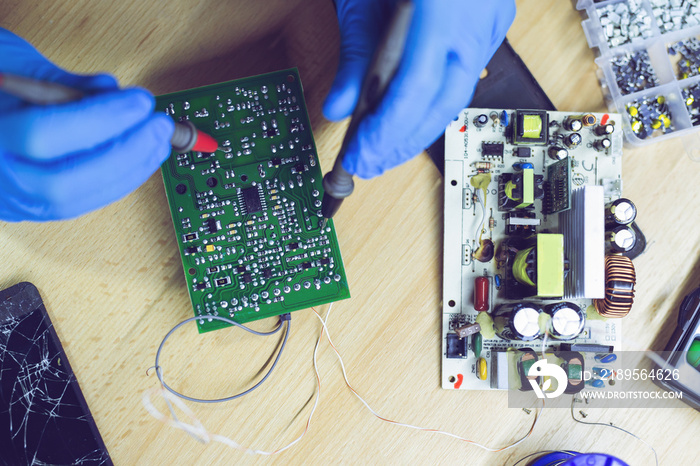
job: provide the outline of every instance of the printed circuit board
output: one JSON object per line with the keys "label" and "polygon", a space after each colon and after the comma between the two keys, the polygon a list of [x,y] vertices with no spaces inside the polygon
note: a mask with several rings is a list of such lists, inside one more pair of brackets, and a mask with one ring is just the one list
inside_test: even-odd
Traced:
{"label": "printed circuit board", "polygon": [[159,96],[156,107],[180,122],[188,121],[217,140],[221,149],[212,154],[199,152],[175,153],[162,165],[162,172],[194,314],[203,317],[198,322],[200,333],[226,326],[223,322],[205,319],[207,315],[225,316],[241,323],[273,316],[350,297],[341,255],[332,219],[321,229],[322,174],[297,69],[292,69]]}
{"label": "printed circuit board", "polygon": [[[514,385],[528,390],[525,369],[537,360],[542,351],[609,352],[620,350],[621,329],[620,320],[629,310],[634,292],[634,270],[630,260],[622,255],[634,246],[634,232],[630,227],[637,210],[629,200],[621,198],[622,133],[618,114],[552,112],[533,110],[474,109],[465,109],[446,129],[445,160],[445,221],[442,332],[442,387],[449,389],[505,389]],[[580,375],[584,357],[579,355],[568,366],[572,384],[582,386]]]}

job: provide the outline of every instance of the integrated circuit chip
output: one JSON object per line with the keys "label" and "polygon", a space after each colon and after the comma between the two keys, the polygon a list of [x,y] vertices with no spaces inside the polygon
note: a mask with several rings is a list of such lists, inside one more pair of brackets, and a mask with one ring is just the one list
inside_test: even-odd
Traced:
{"label": "integrated circuit chip", "polygon": [[250,187],[239,190],[239,197],[242,201],[242,209],[245,214],[250,214],[257,213],[263,210],[262,199],[261,201],[260,193],[257,187]]}
{"label": "integrated circuit chip", "polygon": [[348,298],[349,292],[343,264],[332,220],[322,228],[321,199],[323,195],[322,176],[298,72],[292,69],[157,97],[157,108],[179,121],[189,121],[218,141],[222,149],[212,154],[191,153],[173,154],[161,167],[194,314],[204,318],[197,320],[200,333],[228,325],[206,316],[224,316],[243,323]]}

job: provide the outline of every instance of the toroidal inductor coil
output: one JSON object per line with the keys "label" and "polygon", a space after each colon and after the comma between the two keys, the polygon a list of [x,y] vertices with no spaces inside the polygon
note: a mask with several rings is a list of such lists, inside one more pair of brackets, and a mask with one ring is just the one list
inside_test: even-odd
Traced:
{"label": "toroidal inductor coil", "polygon": [[608,255],[605,259],[605,298],[595,300],[595,307],[598,313],[604,317],[619,318],[626,316],[631,309],[634,298],[634,287],[636,278],[634,266],[631,260],[627,257],[619,255]]}

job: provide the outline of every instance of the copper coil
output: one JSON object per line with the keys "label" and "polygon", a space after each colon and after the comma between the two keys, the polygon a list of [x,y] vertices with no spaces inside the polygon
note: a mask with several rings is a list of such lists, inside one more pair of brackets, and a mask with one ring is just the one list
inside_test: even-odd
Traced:
{"label": "copper coil", "polygon": [[634,266],[631,260],[627,257],[619,255],[607,255],[605,261],[605,298],[595,300],[595,307],[597,312],[602,316],[612,318],[620,318],[625,316],[630,312],[634,298],[634,288],[636,281],[636,276]]}

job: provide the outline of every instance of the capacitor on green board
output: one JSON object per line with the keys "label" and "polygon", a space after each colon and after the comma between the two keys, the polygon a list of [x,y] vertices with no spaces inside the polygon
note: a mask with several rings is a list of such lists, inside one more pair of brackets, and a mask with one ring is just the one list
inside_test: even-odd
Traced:
{"label": "capacitor on green board", "polygon": [[472,349],[474,353],[476,358],[479,358],[481,354],[482,350],[483,342],[483,338],[480,332],[475,334],[472,337]]}

